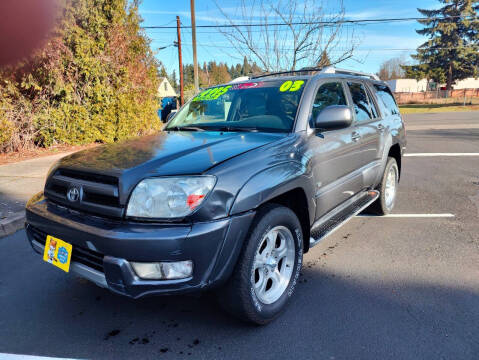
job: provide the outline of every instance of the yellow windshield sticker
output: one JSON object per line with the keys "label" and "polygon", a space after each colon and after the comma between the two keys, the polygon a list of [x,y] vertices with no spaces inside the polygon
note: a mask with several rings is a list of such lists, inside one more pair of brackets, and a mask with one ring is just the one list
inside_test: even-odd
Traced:
{"label": "yellow windshield sticker", "polygon": [[293,81],[289,80],[283,83],[280,88],[280,92],[287,92],[285,91],[294,92],[300,90],[305,81],[301,80]]}
{"label": "yellow windshield sticker", "polygon": [[229,85],[228,86],[224,86],[215,88],[208,89],[204,91],[195,97],[192,101],[206,101],[219,99],[218,98],[222,95],[224,94],[233,86]]}

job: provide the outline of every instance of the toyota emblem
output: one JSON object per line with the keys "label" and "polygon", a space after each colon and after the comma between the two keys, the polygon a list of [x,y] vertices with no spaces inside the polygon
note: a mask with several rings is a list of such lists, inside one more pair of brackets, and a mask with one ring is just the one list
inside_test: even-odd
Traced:
{"label": "toyota emblem", "polygon": [[80,196],[80,189],[77,187],[72,187],[68,190],[67,195],[67,199],[72,202],[75,202],[79,200]]}

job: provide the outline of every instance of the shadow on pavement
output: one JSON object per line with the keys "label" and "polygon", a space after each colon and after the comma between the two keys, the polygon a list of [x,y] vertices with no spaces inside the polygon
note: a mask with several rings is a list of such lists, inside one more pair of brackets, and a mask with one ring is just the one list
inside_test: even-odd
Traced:
{"label": "shadow on pavement", "polygon": [[444,139],[454,139],[454,141],[459,141],[463,140],[468,141],[477,141],[479,134],[479,129],[446,129],[436,130],[431,129],[427,130],[416,130],[412,135],[416,137],[429,138],[434,138],[439,140]]}
{"label": "shadow on pavement", "polygon": [[7,194],[4,192],[0,191],[0,220],[7,218],[12,215],[19,212],[23,211],[25,207],[26,202],[23,198],[15,196],[11,194]]}
{"label": "shadow on pavement", "polygon": [[313,358],[336,359],[353,358],[438,359],[442,358],[471,359],[479,354],[479,292],[464,289],[416,282],[370,283],[363,281],[360,273],[356,278],[343,277],[305,266],[295,297],[285,314],[267,327],[257,327],[239,322],[221,311],[213,296],[207,294],[197,298],[188,296],[159,297],[134,300],[118,296],[78,278],[74,278],[42,262],[39,256],[33,254],[26,241],[22,231],[0,242],[0,352],[81,358],[143,358],[174,357],[243,359],[248,358]]}

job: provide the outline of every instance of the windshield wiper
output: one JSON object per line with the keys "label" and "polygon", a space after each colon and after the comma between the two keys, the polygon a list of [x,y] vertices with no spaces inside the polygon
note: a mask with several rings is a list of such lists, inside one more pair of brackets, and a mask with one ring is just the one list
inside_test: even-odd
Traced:
{"label": "windshield wiper", "polygon": [[167,128],[164,130],[169,131],[208,131],[231,132],[285,132],[285,130],[281,129],[272,128],[244,127],[239,126],[215,125],[210,126],[206,125],[196,125],[194,126],[174,126],[170,128]]}
{"label": "windshield wiper", "polygon": [[258,130],[257,128],[251,127],[239,127],[223,126],[219,126],[217,127],[211,127],[210,129],[212,130],[226,132],[257,132]]}
{"label": "windshield wiper", "polygon": [[231,132],[282,132],[281,130],[275,129],[265,128],[251,127],[231,126],[223,125],[220,125],[216,126],[204,126],[203,129],[210,131]]}
{"label": "windshield wiper", "polygon": [[222,127],[220,131],[231,132],[255,132],[276,133],[282,133],[287,132],[286,130],[282,129],[273,128],[259,127],[234,127],[224,126],[226,127]]}
{"label": "windshield wiper", "polygon": [[169,128],[171,127],[164,129],[167,131],[205,131],[205,129],[201,127],[195,126],[172,126],[174,127]]}

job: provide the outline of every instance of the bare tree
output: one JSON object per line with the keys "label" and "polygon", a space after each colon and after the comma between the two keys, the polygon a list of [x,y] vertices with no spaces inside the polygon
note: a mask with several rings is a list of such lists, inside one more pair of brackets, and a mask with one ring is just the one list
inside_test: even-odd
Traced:
{"label": "bare tree", "polygon": [[378,75],[382,80],[387,80],[403,78],[405,77],[405,71],[403,67],[407,65],[407,61],[405,56],[398,57],[392,58],[382,63],[379,70]]}
{"label": "bare tree", "polygon": [[[236,52],[237,57],[246,57],[250,60],[256,62],[266,71],[292,70],[305,66],[335,65],[353,57],[354,51],[359,44],[352,28],[345,25],[345,9],[342,0],[333,2],[336,6],[332,8],[328,6],[327,0],[242,0],[234,12],[223,8],[216,2],[218,8],[230,26],[219,30],[229,42]],[[257,23],[259,26],[250,26]]]}

